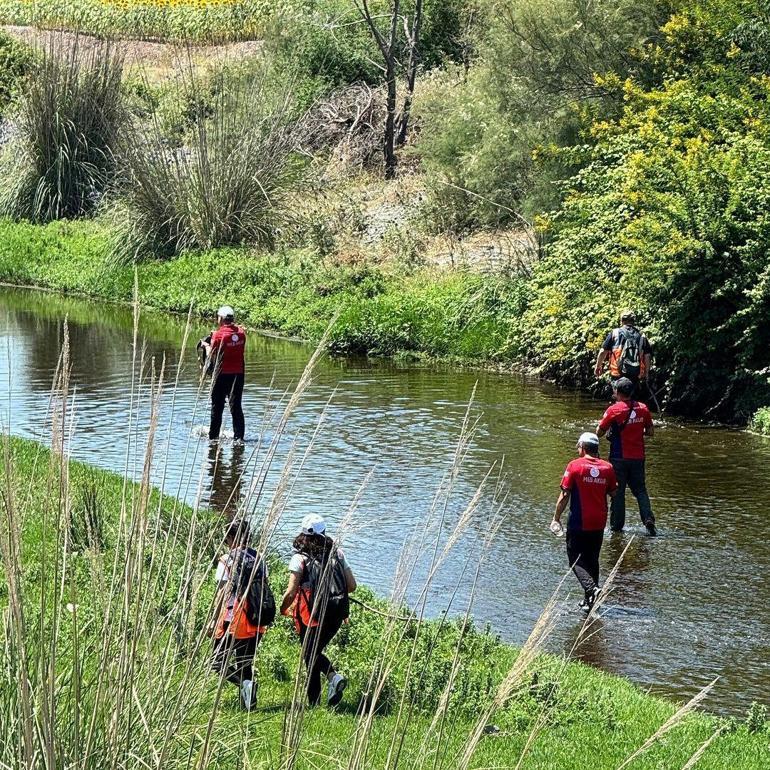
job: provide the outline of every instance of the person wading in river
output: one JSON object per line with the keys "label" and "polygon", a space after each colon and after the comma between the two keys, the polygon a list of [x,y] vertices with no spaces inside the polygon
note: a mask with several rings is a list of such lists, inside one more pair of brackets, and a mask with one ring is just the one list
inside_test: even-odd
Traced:
{"label": "person wading in river", "polygon": [[636,387],[641,382],[646,382],[650,369],[652,353],[652,348],[648,340],[636,327],[636,319],[634,311],[625,311],[621,316],[620,322],[621,326],[610,332],[605,339],[598,354],[595,367],[595,377],[600,378],[603,372],[605,361],[609,360],[609,372],[613,384],[622,377],[629,379]]}
{"label": "person wading in river", "polygon": [[579,606],[587,612],[591,610],[599,592],[599,559],[607,517],[607,497],[616,494],[617,484],[614,469],[610,463],[599,458],[599,437],[592,433],[583,433],[577,443],[579,457],[568,464],[564,473],[553,519],[550,526],[552,532],[558,536],[565,534],[560,519],[569,502],[570,511],[567,524],[566,543],[568,559],[585,595]]}
{"label": "person wading in river", "polygon": [[628,378],[621,378],[613,385],[613,395],[616,401],[605,412],[598,426],[597,433],[600,438],[607,433],[610,445],[609,458],[618,479],[618,494],[612,499],[611,518],[611,529],[616,532],[622,530],[625,524],[625,490],[628,485],[637,500],[642,521],[651,537],[656,535],[655,519],[646,487],[645,468],[645,436],[653,437],[654,427],[650,412],[646,405],[633,399],[634,385]]}
{"label": "person wading in river", "polygon": [[211,333],[210,342],[204,339],[200,343],[205,350],[209,369],[212,375],[209,440],[219,439],[225,402],[228,400],[233,423],[234,440],[243,440],[245,433],[245,421],[242,404],[245,374],[245,362],[244,355],[246,340],[245,330],[234,323],[234,310],[228,306],[223,306],[217,312],[218,328]]}
{"label": "person wading in river", "polygon": [[241,706],[247,710],[252,710],[256,703],[257,683],[254,679],[253,662],[259,642],[275,618],[275,602],[267,581],[267,567],[253,548],[248,547],[249,537],[249,526],[244,520],[234,520],[229,524],[225,537],[228,553],[219,560],[216,570],[218,592],[215,606],[214,645],[212,668],[228,681],[239,687]]}
{"label": "person wading in river", "polygon": [[318,514],[309,514],[302,520],[300,532],[293,543],[295,552],[289,564],[290,580],[281,605],[281,614],[292,615],[303,646],[303,657],[308,671],[307,694],[310,705],[319,705],[322,691],[321,674],[328,680],[327,705],[334,707],[341,701],[347,682],[336,670],[324,653],[324,649],[334,637],[349,616],[349,594],[356,590],[356,581],[343,553],[326,534],[326,523]]}

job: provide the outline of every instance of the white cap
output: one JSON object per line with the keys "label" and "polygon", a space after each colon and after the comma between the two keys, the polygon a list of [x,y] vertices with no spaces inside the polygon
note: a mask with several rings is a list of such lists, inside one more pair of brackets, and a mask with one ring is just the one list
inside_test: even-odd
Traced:
{"label": "white cap", "polygon": [[221,306],[217,312],[217,317],[225,319],[229,317],[234,317],[235,314],[233,308],[229,306]]}
{"label": "white cap", "polygon": [[324,519],[318,514],[311,513],[307,515],[302,519],[301,526],[301,533],[307,535],[324,534],[326,529],[326,524]]}
{"label": "white cap", "polygon": [[599,437],[595,433],[589,432],[585,432],[580,435],[577,444],[578,448],[585,445],[592,445],[598,448],[599,446]]}

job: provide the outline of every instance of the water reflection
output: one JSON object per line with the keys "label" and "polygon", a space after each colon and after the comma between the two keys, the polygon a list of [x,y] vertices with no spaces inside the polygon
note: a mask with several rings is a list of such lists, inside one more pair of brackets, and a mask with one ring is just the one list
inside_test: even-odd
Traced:
{"label": "water reflection", "polygon": [[211,509],[221,513],[228,518],[233,518],[243,498],[242,489],[246,450],[245,444],[241,442],[226,443],[222,441],[211,443],[208,449],[209,492],[208,499],[208,504]]}

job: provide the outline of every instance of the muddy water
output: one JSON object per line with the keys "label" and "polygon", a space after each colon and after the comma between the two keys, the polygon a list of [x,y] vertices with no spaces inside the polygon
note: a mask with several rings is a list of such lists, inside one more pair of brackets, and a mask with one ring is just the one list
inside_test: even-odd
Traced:
{"label": "muddy water", "polygon": [[[325,408],[326,419],[289,500],[278,540],[285,552],[299,517],[313,510],[338,523],[368,472],[374,470],[347,540],[347,553],[358,575],[384,595],[389,592],[404,538],[425,518],[434,493],[450,466],[464,412],[476,382],[477,432],[459,476],[445,526],[450,527],[493,463],[505,458],[496,492],[503,505],[504,524],[488,551],[482,546],[495,505],[495,484],[491,484],[473,521],[438,577],[429,603],[433,614],[463,610],[478,559],[483,560],[473,614],[509,641],[521,644],[567,566],[563,545],[547,531],[560,477],[580,431],[593,427],[604,403],[504,375],[411,367],[356,359],[325,359],[290,422],[276,468],[294,441],[301,453]],[[708,706],[720,712],[742,714],[753,699],[767,703],[770,680],[770,545],[767,534],[769,441],[737,431],[663,420],[649,451],[648,483],[662,536],[646,538],[630,496],[627,533],[604,540],[604,573],[634,535],[608,607],[580,655],[592,665],[626,676],[654,692],[682,700],[719,674],[721,678]],[[14,434],[45,440],[49,392],[61,345],[63,321],[68,318],[76,399],[76,429],[70,445],[74,457],[108,469],[139,474],[142,427],[147,424],[147,407],[131,407],[132,319],[130,310],[20,290],[0,289],[0,416]],[[212,448],[201,435],[207,421],[205,397],[200,398],[197,368],[189,353],[172,403],[167,397],[161,415],[155,478],[169,493],[221,508],[238,496],[239,476],[247,483],[264,452],[257,442],[266,413],[297,380],[312,350],[300,344],[253,335],[249,338],[246,394],[247,443],[240,447],[227,440]],[[145,313],[140,321],[140,358],[177,364],[185,325],[179,318]],[[551,648],[558,652],[570,647],[581,621],[576,582],[570,577]],[[206,331],[200,325],[192,330],[193,341]],[[126,427],[132,419],[137,428],[132,435]]]}

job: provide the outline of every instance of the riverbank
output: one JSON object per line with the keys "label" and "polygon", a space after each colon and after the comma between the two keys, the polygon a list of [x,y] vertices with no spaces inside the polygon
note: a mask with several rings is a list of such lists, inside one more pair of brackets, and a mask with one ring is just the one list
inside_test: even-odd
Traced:
{"label": "riverbank", "polygon": [[[341,264],[319,257],[310,250],[294,249],[275,254],[259,254],[243,249],[224,249],[207,253],[188,254],[170,261],[146,261],[137,266],[140,302],[150,308],[186,313],[192,303],[195,314],[212,318],[224,300],[237,309],[240,323],[315,342],[321,337],[332,318],[339,313],[328,344],[333,352],[365,355],[427,357],[477,365],[513,366],[519,358],[519,348],[513,326],[523,307],[525,286],[520,280],[439,269],[396,270],[392,266],[372,264]],[[134,267],[111,265],[107,260],[110,245],[108,228],[98,221],[56,222],[44,226],[0,221],[0,281],[125,303],[133,299]]]}
{"label": "riverbank", "polygon": [[[56,755],[72,757],[84,752],[104,758],[118,747],[150,766],[183,767],[192,751],[206,760],[201,766],[230,768],[232,755],[245,756],[247,767],[277,767],[288,742],[296,748],[299,768],[327,761],[347,765],[359,741],[366,739],[366,767],[385,767],[393,745],[400,746],[401,766],[455,767],[483,713],[489,723],[469,767],[514,766],[532,738],[522,768],[573,768],[577,757],[597,768],[616,768],[671,717],[676,707],[618,678],[540,654],[522,670],[506,702],[488,711],[503,679],[510,673],[519,653],[489,633],[458,622],[397,623],[395,636],[386,616],[396,610],[364,589],[358,596],[382,615],[354,606],[351,621],[332,648],[332,656],[350,680],[345,706],[335,713],[323,709],[307,712],[289,731],[299,647],[287,622],[278,621],[259,651],[260,709],[250,716],[238,711],[232,689],[217,694],[217,680],[207,673],[208,643],[204,632],[212,595],[211,562],[221,535],[219,520],[117,475],[68,461],[29,441],[10,439],[1,475],[4,490],[2,542],[5,589],[0,602],[11,610],[5,654],[8,675],[0,685],[0,701],[5,713],[17,716],[3,720],[3,751],[23,756],[25,710],[38,714],[54,737]],[[764,768],[769,732],[759,708],[746,723],[691,715],[632,764],[634,768],[681,767],[718,728],[722,729],[697,766],[715,770]],[[386,662],[378,713],[371,722],[356,712],[358,705]],[[286,569],[274,560],[270,577],[278,593],[286,581]],[[445,712],[440,708],[446,682],[454,681]],[[43,708],[50,697],[58,704],[55,714]],[[31,688],[18,695],[22,673]],[[410,673],[411,654],[420,662]]]}

